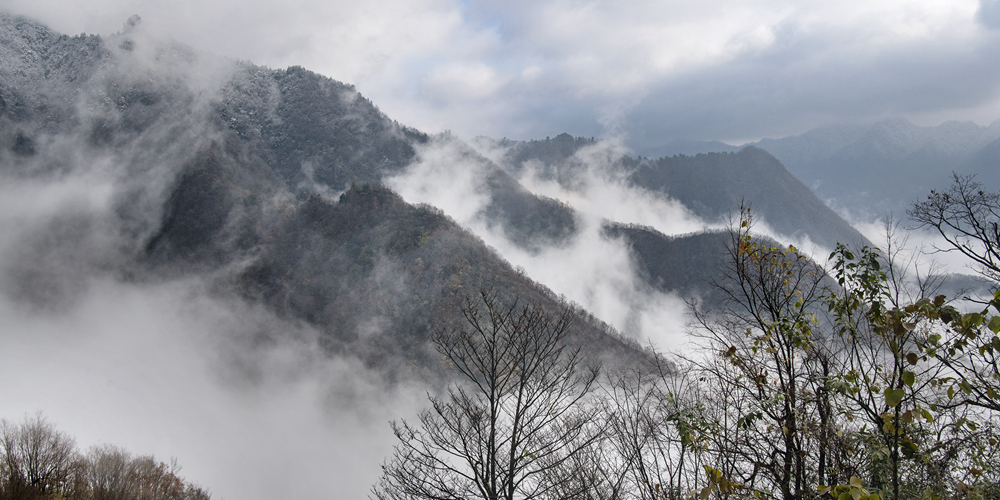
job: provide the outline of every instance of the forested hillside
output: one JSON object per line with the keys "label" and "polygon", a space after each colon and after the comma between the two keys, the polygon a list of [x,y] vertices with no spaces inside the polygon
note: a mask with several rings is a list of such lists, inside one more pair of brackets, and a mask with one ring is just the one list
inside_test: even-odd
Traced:
{"label": "forested hillside", "polygon": [[839,216],[825,205],[801,182],[789,173],[779,161],[765,151],[748,146],[736,153],[716,153],[700,154],[692,157],[677,156],[642,162],[630,177],[631,182],[647,189],[659,191],[680,201],[702,217],[709,220],[721,220],[734,213],[744,201],[756,208],[766,224],[779,234],[795,237],[806,237],[826,248],[832,248],[838,242],[854,244],[864,242],[865,238]]}
{"label": "forested hillside", "polygon": [[723,274],[726,243],[729,236],[728,231],[711,231],[684,235],[668,236],[650,227],[620,224],[608,224],[603,229],[609,237],[622,239],[630,248],[637,271],[648,284],[664,292],[675,292],[684,297],[699,297],[703,307],[717,307],[721,302],[720,290],[715,286],[725,281]]}
{"label": "forested hillside", "polygon": [[[418,373],[436,366],[425,346],[431,332],[453,320],[460,297],[487,288],[555,309],[566,307],[551,291],[520,274],[481,241],[432,207],[413,207],[378,183],[413,162],[430,137],[393,122],[351,87],[300,68],[277,70],[219,60],[143,35],[141,23],[132,19],[124,31],[110,38],[61,36],[23,19],[2,18],[4,68],[0,78],[0,136],[6,138],[1,160],[5,175],[25,180],[52,174],[110,176],[112,212],[86,215],[88,224],[104,229],[99,246],[75,244],[95,237],[87,233],[59,234],[25,271],[24,263],[7,273],[6,289],[18,299],[43,303],[73,292],[64,275],[66,258],[93,262],[91,272],[125,273],[138,280],[172,279],[195,273],[211,276],[221,291],[262,303],[282,317],[320,327],[330,354],[360,355],[373,366],[414,366]],[[466,161],[483,169],[482,187],[491,200],[481,215],[527,247],[568,238],[575,231],[573,211],[556,201],[535,196],[486,159],[466,147]],[[643,356],[607,326],[580,310],[573,337],[597,357]],[[111,170],[94,170],[101,164],[112,164]]]}
{"label": "forested hillside", "polygon": [[595,169],[611,179],[624,178],[632,185],[678,201],[707,222],[722,225],[744,201],[754,207],[764,221],[776,234],[801,240],[807,238],[826,249],[832,249],[837,242],[864,242],[865,238],[827,206],[775,158],[762,149],[749,147],[733,152],[702,153],[693,156],[677,155],[655,159],[633,158],[620,153],[609,153],[598,165],[590,158],[578,156],[580,151],[597,143],[592,140],[563,134],[546,140],[524,141],[497,141],[496,146],[507,147],[501,165],[514,176],[521,176],[529,166],[534,175],[558,182],[569,190],[578,189],[588,173]]}

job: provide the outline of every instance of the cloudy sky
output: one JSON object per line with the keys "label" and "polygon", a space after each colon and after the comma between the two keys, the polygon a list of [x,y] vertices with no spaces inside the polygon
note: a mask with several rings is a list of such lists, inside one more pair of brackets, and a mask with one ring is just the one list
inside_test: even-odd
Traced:
{"label": "cloudy sky", "polygon": [[[28,16],[66,34],[117,32],[129,15],[140,14],[145,27],[205,51],[279,68],[296,64],[354,85],[392,118],[432,133],[449,129],[462,137],[540,138],[561,133],[618,138],[634,147],[654,147],[674,138],[715,139],[736,142],[798,133],[815,126],[902,116],[925,126],[956,118],[988,124],[1000,117],[1000,0],[889,1],[603,0],[349,0],[0,0],[0,10]],[[386,420],[412,415],[423,402],[423,392],[403,390],[359,405],[356,400],[375,376],[346,361],[313,358],[315,339],[308,330],[278,348],[236,360],[269,374],[257,387],[233,387],[230,365],[216,358],[267,314],[208,298],[201,283],[137,285],[102,281],[90,287],[88,297],[60,314],[34,313],[0,295],[0,331],[8,332],[0,346],[0,365],[45,375],[0,384],[0,418],[42,410],[83,445],[105,442],[121,444],[136,452],[179,457],[187,477],[212,488],[219,498],[321,497],[330,487],[327,471],[338,471],[337,492],[345,497],[364,497],[394,441]],[[623,249],[580,244],[536,257],[508,252],[513,262],[618,326],[631,322],[660,328],[679,316],[662,317],[681,306],[670,296],[637,297]],[[112,192],[66,181],[65,186],[0,183],[0,260],[9,257],[21,232]],[[616,208],[615,219],[684,232],[700,227],[678,210],[602,184],[602,193],[588,193],[577,206],[593,238],[608,206]],[[564,272],[554,261],[576,269],[611,269],[606,275]],[[397,189],[412,199],[419,178]],[[536,191],[558,197],[555,187],[527,184]]]}
{"label": "cloudy sky", "polygon": [[1000,116],[1000,0],[753,0],[618,0],[282,0],[94,0],[5,0],[9,10],[38,19],[63,33],[113,34],[131,14],[140,14],[147,26],[195,47],[277,68],[296,64],[355,85],[393,118],[431,132],[448,130],[467,138],[480,134],[494,137],[537,138],[560,133],[621,138],[629,145],[649,148],[675,138],[741,141],[794,134],[822,124],[871,121],[900,115],[924,126],[958,118],[987,125]]}

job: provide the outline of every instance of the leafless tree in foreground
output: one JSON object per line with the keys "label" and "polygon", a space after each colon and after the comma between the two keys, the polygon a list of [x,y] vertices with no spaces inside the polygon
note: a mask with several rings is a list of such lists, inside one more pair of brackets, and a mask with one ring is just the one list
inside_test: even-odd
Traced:
{"label": "leafless tree in foreground", "polygon": [[969,176],[955,174],[952,186],[946,191],[932,191],[926,200],[915,204],[908,212],[911,219],[920,227],[932,228],[940,234],[947,243],[947,247],[937,249],[942,252],[958,251],[970,260],[980,275],[994,283],[1000,283],[1000,193],[989,192],[984,190],[982,185]]}
{"label": "leafless tree in foreground", "polygon": [[110,500],[209,500],[211,495],[205,490],[178,477],[179,468],[174,461],[170,465],[156,460],[151,456],[134,456],[123,449],[107,445],[94,447],[84,456],[76,451],[74,438],[59,431],[39,413],[18,423],[0,419],[0,500],[45,500],[49,499]]}
{"label": "leafless tree in foreground", "polygon": [[0,470],[4,476],[0,480],[0,498],[31,498],[63,493],[69,486],[75,458],[75,440],[67,434],[57,431],[40,413],[30,417],[26,417],[20,425],[4,420],[0,421],[0,451],[3,460]]}
{"label": "leafless tree in foreground", "polygon": [[434,338],[437,349],[454,367],[462,379],[440,397],[430,396],[431,408],[419,414],[419,425],[394,421],[393,429],[400,441],[392,458],[383,467],[383,477],[372,491],[376,499],[531,499],[592,498],[605,488],[582,460],[601,435],[596,406],[587,401],[598,377],[598,367],[584,367],[580,352],[563,346],[572,318],[571,310],[555,316],[538,306],[502,300],[494,291],[482,291],[477,299],[468,298],[462,309],[466,320],[464,327],[437,331]]}

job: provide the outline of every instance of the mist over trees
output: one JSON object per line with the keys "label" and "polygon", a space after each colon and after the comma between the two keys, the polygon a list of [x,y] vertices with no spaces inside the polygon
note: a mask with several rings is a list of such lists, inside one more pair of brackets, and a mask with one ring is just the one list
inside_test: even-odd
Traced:
{"label": "mist over trees", "polygon": [[[45,311],[66,307],[95,277],[133,283],[202,279],[210,295],[257,306],[276,321],[248,334],[250,344],[275,345],[292,325],[315,331],[322,356],[357,359],[389,383],[412,380],[450,387],[430,395],[430,409],[393,427],[400,443],[371,494],[377,498],[817,498],[991,498],[997,496],[997,366],[1000,296],[982,297],[977,312],[960,311],[946,297],[908,288],[895,272],[905,266],[890,249],[876,250],[763,149],[651,159],[630,157],[598,140],[561,135],[541,141],[498,141],[505,153],[493,159],[449,135],[433,137],[394,122],[351,86],[296,67],[280,70],[213,59],[177,44],[150,39],[135,19],[113,37],[65,37],[29,21],[2,16],[0,31],[0,173],[12,186],[99,179],[76,189],[97,201],[67,203],[10,223],[10,258],[1,262],[4,298]],[[595,234],[631,253],[630,270],[653,289],[703,298],[690,309],[695,350],[685,355],[652,352],[509,264],[501,253],[435,206],[409,203],[384,184],[414,166],[444,167],[438,177],[469,176],[451,196],[477,200],[468,210],[526,255],[572,246],[587,227],[571,204],[535,194],[520,183],[528,173],[579,195],[595,170],[631,195],[677,201],[712,224],[738,209],[730,230],[669,236],[651,227],[605,220]],[[3,425],[2,498],[203,498],[206,493],[180,479],[174,467],[106,445],[78,454],[69,438],[38,418]],[[1000,243],[996,195],[960,176],[953,187],[912,207],[912,220],[936,231],[996,285]],[[761,218],[775,230],[835,248],[825,268],[799,249],[758,234]],[[755,200],[763,214],[738,207],[743,196]]]}
{"label": "mist over trees", "polygon": [[[510,323],[515,308],[494,303],[486,291],[487,321],[469,304],[465,310],[472,332],[437,336],[438,349],[465,375],[444,400],[431,396],[432,409],[422,414],[419,426],[393,424],[401,443],[374,492],[376,498],[768,498],[794,499],[817,498],[993,498],[1000,494],[1000,431],[996,424],[1000,386],[996,357],[1000,350],[1000,292],[980,302],[983,309],[962,313],[944,295],[926,296],[929,288],[900,278],[910,264],[895,250],[838,245],[826,269],[792,246],[781,246],[755,235],[753,211],[745,207],[733,222],[725,242],[724,277],[714,283],[723,297],[717,308],[703,310],[692,304],[695,321],[690,331],[698,347],[687,356],[674,355],[649,365],[613,368],[568,393],[562,385],[532,385],[549,395],[509,403],[483,371],[541,357],[555,370],[564,351],[550,348],[551,335],[512,359],[502,355],[508,344],[475,340],[486,332],[502,332],[505,343],[530,331],[530,326]],[[996,286],[997,198],[969,178],[957,177],[952,188],[912,207],[914,220],[940,229],[953,249],[965,253]],[[513,408],[537,416],[522,403],[554,416],[576,415],[572,425],[559,428],[570,433],[539,433],[543,443],[516,443],[517,416],[495,411]],[[496,483],[496,462],[470,450],[506,456],[505,466],[518,466]],[[527,492],[515,489],[515,470],[535,475]],[[565,455],[534,454],[536,450],[571,450],[574,460]],[[503,438],[495,442],[497,415],[503,416]],[[596,379],[600,389],[585,397]],[[521,317],[538,310],[525,305]],[[517,377],[531,376],[531,370],[519,370]],[[567,372],[563,383],[577,379]]]}
{"label": "mist over trees", "polygon": [[373,492],[376,499],[433,498],[482,498],[486,499],[541,498],[581,498],[604,485],[592,483],[584,456],[600,434],[596,408],[585,400],[596,384],[599,371],[596,366],[587,366],[579,348],[569,350],[564,342],[573,316],[568,309],[557,315],[530,304],[521,305],[490,290],[483,290],[478,300],[470,297],[461,308],[467,325],[437,331],[434,342],[442,356],[458,374],[459,381],[442,397],[430,397],[432,408],[419,414],[419,426],[393,422],[394,433],[401,440],[394,457],[383,467],[384,476]]}

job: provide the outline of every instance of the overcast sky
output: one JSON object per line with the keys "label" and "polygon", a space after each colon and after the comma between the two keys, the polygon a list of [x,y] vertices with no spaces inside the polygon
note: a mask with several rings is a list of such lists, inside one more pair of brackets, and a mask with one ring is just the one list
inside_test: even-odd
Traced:
{"label": "overcast sky", "polygon": [[[653,147],[675,138],[724,140],[733,143],[798,133],[823,124],[872,121],[901,116],[926,126],[957,118],[988,125],[1000,116],[1000,0],[888,1],[748,0],[505,0],[0,0],[0,9],[31,17],[64,34],[114,34],[129,16],[139,13],[146,28],[208,52],[278,68],[296,64],[354,85],[391,117],[431,133],[449,129],[464,139],[479,135],[525,139],[570,134],[619,138],[627,145]],[[179,457],[186,477],[212,488],[218,498],[316,498],[331,488],[327,471],[337,471],[336,492],[346,497],[363,497],[394,441],[386,420],[411,414],[423,403],[423,392],[404,389],[359,405],[352,391],[370,398],[374,376],[345,360],[312,359],[314,339],[308,335],[261,355],[261,370],[275,375],[255,387],[235,392],[217,352],[229,352],[204,339],[238,342],[264,314],[210,299],[197,282],[144,286],[102,281],[89,289],[85,299],[60,314],[34,314],[0,292],[0,331],[15,333],[0,336],[0,366],[41,368],[29,381],[8,377],[0,387],[0,417],[10,418],[39,409],[86,445],[101,442],[119,443],[136,452]],[[620,326],[628,320],[662,329],[680,301],[667,296],[637,297],[624,252],[605,243],[600,247],[570,246],[538,256],[513,256],[556,289]],[[62,185],[0,182],[0,275],[22,235],[64,212],[80,213],[75,200],[113,193],[65,178]],[[615,220],[674,227],[676,233],[698,229],[697,222],[619,188],[603,186],[577,204],[593,237],[607,207],[616,207]],[[559,283],[541,273],[560,273],[555,261],[576,269],[611,269],[602,277],[580,272]],[[75,269],[79,262],[68,258],[61,269]]]}
{"label": "overcast sky", "polygon": [[111,34],[132,14],[140,14],[146,26],[197,48],[278,68],[296,64],[354,85],[393,118],[432,133],[448,129],[466,139],[480,134],[494,137],[539,138],[564,132],[586,136],[621,137],[629,145],[656,146],[672,138],[715,139],[733,142],[794,134],[822,124],[871,121],[900,115],[924,126],[958,118],[987,125],[1000,116],[1000,0],[756,0],[589,0],[238,0],[3,0],[10,11],[37,19],[61,32]]}

